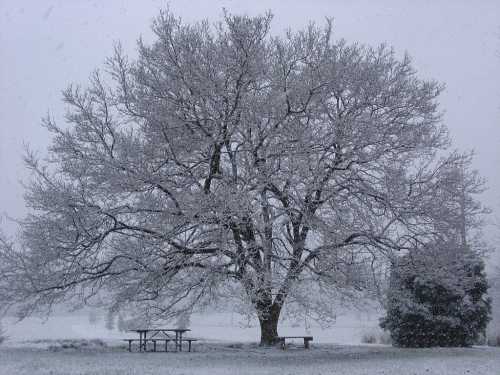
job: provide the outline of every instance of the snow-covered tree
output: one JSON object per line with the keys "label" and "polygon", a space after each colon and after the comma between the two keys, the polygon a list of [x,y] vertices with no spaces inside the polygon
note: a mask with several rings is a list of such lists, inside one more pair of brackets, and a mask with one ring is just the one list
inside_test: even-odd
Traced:
{"label": "snow-covered tree", "polygon": [[147,319],[170,318],[223,298],[239,297],[254,309],[261,325],[261,343],[270,344],[276,341],[278,320],[285,303],[301,305],[323,317],[333,314],[331,297],[340,289],[359,289],[352,262],[346,269],[346,260],[372,265],[402,249],[409,249],[434,237],[444,209],[435,199],[443,169],[464,157],[456,153],[445,155],[449,140],[438,110],[439,83],[418,79],[407,55],[399,59],[386,45],[375,48],[333,40],[330,22],[323,28],[313,25],[277,38],[270,35],[271,15],[252,17],[227,14],[214,26],[206,22],[187,25],[168,12],[162,12],[151,25],[156,38],[151,44],[139,41],[137,58],[131,61],[117,46],[103,73],[95,71],[87,88],[71,85],[63,94],[68,110],[64,127],[49,117],[43,123],[54,136],[46,158],[41,159],[28,150],[25,161],[34,174],[25,194],[31,212],[22,222],[18,246],[4,240],[1,255],[0,297],[19,306],[21,315],[67,299],[78,298],[85,301],[104,294],[100,301],[118,312],[123,306]]}
{"label": "snow-covered tree", "polygon": [[396,260],[391,268],[391,277],[387,298],[386,315],[381,321],[381,326],[390,332],[394,345],[409,347],[452,346],[470,346],[483,334],[490,319],[491,301],[487,295],[488,283],[484,268],[484,263],[481,256],[485,253],[485,245],[481,238],[481,232],[484,216],[489,212],[474,199],[474,195],[484,191],[484,182],[477,174],[469,169],[471,161],[470,155],[459,162],[444,169],[435,198],[442,208],[444,218],[435,229],[439,235],[434,241],[421,244],[412,251]]}
{"label": "snow-covered tree", "polygon": [[412,253],[399,259],[393,268],[387,304],[387,313],[381,322],[382,328],[389,330],[394,345],[405,347],[461,346],[471,346],[484,333],[490,318],[491,306],[487,293],[488,285],[483,262],[477,255],[469,251],[461,252],[459,244],[435,243],[433,248],[426,248],[420,253]]}

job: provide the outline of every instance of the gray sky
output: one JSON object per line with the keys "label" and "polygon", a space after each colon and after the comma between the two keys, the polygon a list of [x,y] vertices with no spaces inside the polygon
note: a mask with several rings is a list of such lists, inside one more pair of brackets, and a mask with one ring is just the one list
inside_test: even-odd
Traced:
{"label": "gray sky", "polygon": [[[234,13],[256,14],[270,10],[274,13],[273,32],[278,33],[288,27],[299,28],[311,21],[324,22],[325,17],[333,17],[336,37],[376,45],[384,43],[394,46],[399,55],[406,51],[412,56],[420,77],[435,79],[446,84],[447,89],[441,96],[441,109],[445,111],[444,121],[449,128],[456,148],[476,150],[475,165],[488,180],[489,190],[482,199],[500,215],[500,1],[421,0],[417,1],[396,0],[392,1],[292,0],[271,1],[219,0],[173,0],[169,2],[172,11],[188,22],[204,18],[219,19],[223,7]],[[22,161],[23,143],[28,143],[42,153],[49,142],[48,134],[40,125],[40,120],[48,111],[60,120],[64,110],[61,100],[61,90],[72,82],[85,84],[92,70],[101,66],[105,58],[111,54],[113,41],[121,40],[126,50],[133,54],[136,39],[141,35],[147,40],[151,40],[150,21],[167,2],[163,1],[78,0],[0,0],[0,213],[15,217],[24,215],[23,191],[19,181],[27,176]],[[13,224],[4,221],[1,225],[11,234],[14,229]]]}

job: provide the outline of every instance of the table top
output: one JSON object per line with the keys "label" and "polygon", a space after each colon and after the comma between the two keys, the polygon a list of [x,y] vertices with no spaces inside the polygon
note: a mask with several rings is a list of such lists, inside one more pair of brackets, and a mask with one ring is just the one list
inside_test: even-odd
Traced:
{"label": "table top", "polygon": [[176,332],[182,332],[190,331],[192,330],[188,329],[170,328],[149,328],[145,329],[133,329],[128,331],[135,332],[161,332],[165,331]]}

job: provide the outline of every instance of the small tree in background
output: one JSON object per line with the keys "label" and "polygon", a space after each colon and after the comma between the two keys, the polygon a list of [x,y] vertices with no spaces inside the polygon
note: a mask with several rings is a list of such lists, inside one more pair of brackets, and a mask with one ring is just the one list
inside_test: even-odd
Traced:
{"label": "small tree in background", "polygon": [[129,326],[129,322],[126,321],[123,315],[122,313],[118,314],[117,327],[117,329],[121,332],[125,332],[130,329]]}
{"label": "small tree in background", "polygon": [[5,331],[4,331],[1,320],[0,322],[0,344],[2,344],[6,339]]}
{"label": "small tree in background", "polygon": [[107,313],[106,317],[105,324],[106,329],[110,330],[114,330],[115,328],[116,311],[109,310]]}
{"label": "small tree in background", "polygon": [[96,311],[95,310],[91,310],[89,313],[88,318],[89,323],[93,325],[96,325],[99,320],[99,317]]}
{"label": "small tree in background", "polygon": [[191,314],[188,312],[185,313],[180,315],[179,315],[176,322],[176,326],[179,328],[189,328],[189,327],[191,323]]}
{"label": "small tree in background", "polygon": [[455,256],[443,256],[443,253],[450,255],[452,244],[436,244],[435,249],[428,249],[424,252],[402,257],[392,269],[386,316],[381,323],[382,328],[390,331],[393,342],[396,346],[409,347],[457,346],[470,346],[485,332],[491,310],[490,299],[486,297],[488,285],[482,260],[470,251],[454,252]]}

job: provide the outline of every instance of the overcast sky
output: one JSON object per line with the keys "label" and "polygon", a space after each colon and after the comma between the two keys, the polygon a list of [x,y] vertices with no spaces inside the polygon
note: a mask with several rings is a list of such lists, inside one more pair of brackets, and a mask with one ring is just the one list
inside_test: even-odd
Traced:
{"label": "overcast sky", "polygon": [[[111,54],[113,42],[120,40],[125,48],[133,54],[137,38],[142,35],[146,41],[151,39],[150,22],[160,8],[169,4],[172,11],[189,22],[206,18],[213,20],[221,17],[223,7],[234,13],[258,14],[270,9],[274,14],[273,33],[279,33],[288,27],[295,29],[303,27],[310,21],[324,22],[325,17],[333,17],[335,34],[339,38],[375,45],[386,43],[393,46],[398,54],[409,52],[421,77],[435,79],[447,85],[441,97],[441,109],[445,112],[444,121],[449,128],[456,148],[476,150],[475,165],[488,180],[489,190],[482,199],[500,215],[500,0],[464,1],[454,0],[386,1],[296,0],[266,1],[206,0],[160,1],[78,0],[43,1],[0,0],[0,214],[21,218],[25,213],[20,180],[27,177],[22,161],[23,143],[28,143],[42,154],[50,140],[46,131],[40,125],[40,120],[48,111],[61,121],[64,110],[61,100],[61,91],[71,82],[84,84],[92,70],[101,66],[105,58]],[[14,224],[4,221],[1,225],[11,234],[14,229]]]}

